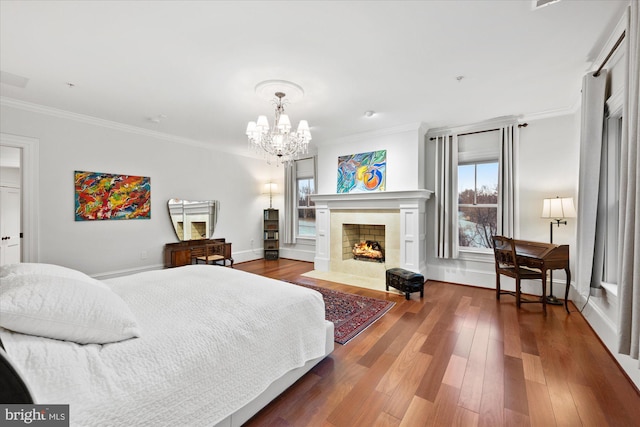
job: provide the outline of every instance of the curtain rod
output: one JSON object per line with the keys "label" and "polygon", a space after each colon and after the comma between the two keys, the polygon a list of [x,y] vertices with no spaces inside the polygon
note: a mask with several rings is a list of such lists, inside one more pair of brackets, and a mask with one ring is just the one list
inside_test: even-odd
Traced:
{"label": "curtain rod", "polygon": [[604,67],[610,58],[620,45],[625,37],[626,30],[625,32],[624,30],[612,48],[599,67],[593,75],[594,77],[598,77],[599,76],[601,71]]}
{"label": "curtain rod", "polygon": [[[497,128],[493,129],[490,129],[472,132],[457,134],[457,136],[464,136],[469,135],[482,133],[495,131],[499,131],[500,129],[501,128]],[[518,128],[524,127],[528,127],[528,123],[521,123],[523,124],[518,124]],[[434,140],[437,138],[435,137],[431,137],[430,140]]]}

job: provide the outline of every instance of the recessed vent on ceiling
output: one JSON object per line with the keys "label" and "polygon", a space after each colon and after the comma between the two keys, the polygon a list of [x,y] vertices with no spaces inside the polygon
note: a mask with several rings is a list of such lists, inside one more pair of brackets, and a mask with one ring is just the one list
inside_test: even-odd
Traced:
{"label": "recessed vent on ceiling", "polygon": [[533,0],[533,10],[534,10],[551,5],[551,4],[561,1],[559,0]]}
{"label": "recessed vent on ceiling", "polygon": [[22,88],[25,88],[29,81],[28,78],[10,73],[4,71],[0,71],[0,81],[1,83],[10,85]]}

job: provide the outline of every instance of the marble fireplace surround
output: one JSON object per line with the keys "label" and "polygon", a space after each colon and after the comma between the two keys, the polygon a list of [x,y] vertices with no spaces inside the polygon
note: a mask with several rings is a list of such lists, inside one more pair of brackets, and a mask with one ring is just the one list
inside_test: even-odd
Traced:
{"label": "marble fireplace surround", "polygon": [[[426,275],[426,202],[432,195],[431,190],[419,190],[375,192],[367,193],[321,194],[310,196],[316,207],[316,249],[314,261],[314,269],[319,272],[332,272],[384,279],[384,269],[399,267]],[[386,238],[385,264],[351,260],[342,260],[342,224],[385,224]]]}

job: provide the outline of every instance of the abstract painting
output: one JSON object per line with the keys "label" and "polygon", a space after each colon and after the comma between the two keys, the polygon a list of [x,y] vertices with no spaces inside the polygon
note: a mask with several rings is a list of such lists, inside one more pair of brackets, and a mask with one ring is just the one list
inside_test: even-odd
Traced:
{"label": "abstract painting", "polygon": [[92,172],[75,171],[75,221],[98,220],[143,219],[150,219],[150,178],[146,177]]}
{"label": "abstract painting", "polygon": [[378,150],[380,151],[369,152],[343,156],[339,156],[338,161],[337,193],[365,192],[376,191],[385,191],[386,179],[386,150]]}

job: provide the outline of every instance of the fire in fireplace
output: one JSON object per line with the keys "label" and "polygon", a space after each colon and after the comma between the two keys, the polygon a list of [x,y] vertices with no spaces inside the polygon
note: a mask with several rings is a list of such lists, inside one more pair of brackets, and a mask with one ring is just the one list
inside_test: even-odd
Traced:
{"label": "fire in fireplace", "polygon": [[354,244],[353,251],[354,259],[358,260],[375,261],[380,262],[384,262],[384,253],[382,248],[379,242],[367,240],[367,241],[362,242]]}

